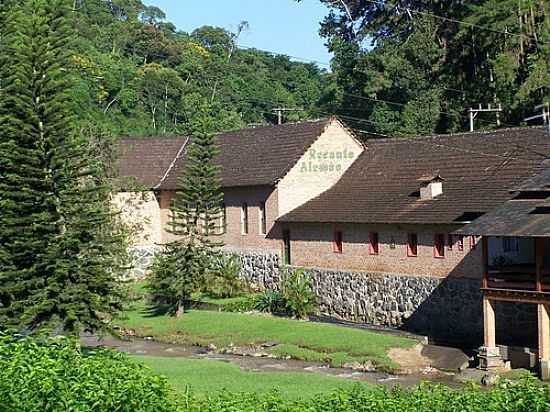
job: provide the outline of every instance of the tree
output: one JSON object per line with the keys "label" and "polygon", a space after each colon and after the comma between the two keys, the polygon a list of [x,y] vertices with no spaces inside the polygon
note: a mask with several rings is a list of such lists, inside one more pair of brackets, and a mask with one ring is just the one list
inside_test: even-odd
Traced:
{"label": "tree", "polygon": [[167,244],[162,253],[158,255],[153,268],[153,274],[150,280],[150,290],[154,296],[168,302],[178,318],[184,313],[185,305],[193,292],[197,291],[208,273],[212,269],[217,249],[223,244],[216,239],[221,233],[221,206],[223,199],[221,188],[220,167],[212,163],[219,152],[215,136],[212,132],[212,120],[205,115],[197,123],[187,153],[184,174],[179,178],[173,203],[170,210],[171,217],[168,230],[178,238]]}
{"label": "tree", "polygon": [[108,329],[108,317],[121,309],[123,295],[116,278],[123,263],[125,246],[122,233],[116,231],[110,205],[110,189],[105,184],[104,166],[97,159],[87,139],[77,133],[74,126],[76,109],[71,98],[71,53],[74,37],[71,27],[71,2],[64,0],[27,0],[9,10],[7,35],[2,41],[2,64],[0,78],[5,80],[0,103],[0,228],[0,323],[30,332],[59,330],[77,336],[81,330],[98,331]]}
{"label": "tree", "polygon": [[[385,1],[357,0],[319,0],[330,8],[331,12],[321,23],[321,35],[325,37],[330,50],[334,52],[333,66],[341,98],[335,109],[340,113],[363,118],[362,128],[381,133],[410,135],[464,130],[467,122],[466,109],[479,104],[501,103],[504,109],[501,118],[503,123],[519,125],[524,117],[550,93],[549,83],[550,28],[546,3],[541,0],[484,0],[469,2],[457,0],[425,1],[421,0]],[[478,117],[484,128],[496,128],[495,116],[487,117]]]}

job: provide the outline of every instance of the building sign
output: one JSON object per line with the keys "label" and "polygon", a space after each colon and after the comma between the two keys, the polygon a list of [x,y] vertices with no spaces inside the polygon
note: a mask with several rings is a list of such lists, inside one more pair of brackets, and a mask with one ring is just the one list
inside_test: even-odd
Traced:
{"label": "building sign", "polygon": [[339,172],[343,170],[343,166],[346,161],[354,159],[355,155],[354,153],[346,148],[342,151],[319,151],[311,148],[307,153],[305,160],[300,164],[300,173],[322,173]]}

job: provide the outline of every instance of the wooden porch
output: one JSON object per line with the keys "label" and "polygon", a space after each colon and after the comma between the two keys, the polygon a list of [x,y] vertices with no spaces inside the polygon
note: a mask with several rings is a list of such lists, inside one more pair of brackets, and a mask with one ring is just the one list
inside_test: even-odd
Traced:
{"label": "wooden porch", "polygon": [[495,307],[495,301],[504,301],[537,305],[538,327],[538,354],[541,379],[550,380],[550,268],[548,268],[548,260],[545,260],[545,244],[550,238],[534,238],[535,245],[534,252],[534,265],[526,264],[490,265],[489,260],[489,244],[487,235],[482,237],[483,266],[484,264],[482,288],[483,296],[484,345],[480,350],[480,367],[489,370],[503,366],[496,340]]}
{"label": "wooden porch", "polygon": [[545,266],[545,243],[550,242],[550,238],[538,238],[534,239],[535,246],[533,264],[514,264],[500,265],[490,264],[489,259],[489,246],[488,237],[484,236],[482,239],[483,259],[484,268],[482,289],[484,296],[489,297],[494,300],[499,300],[522,303],[550,303],[550,267]]}

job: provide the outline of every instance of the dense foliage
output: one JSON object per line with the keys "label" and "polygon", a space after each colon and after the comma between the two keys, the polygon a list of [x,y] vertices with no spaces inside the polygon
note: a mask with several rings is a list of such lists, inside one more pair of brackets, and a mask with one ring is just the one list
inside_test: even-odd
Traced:
{"label": "dense foliage", "polygon": [[[319,0],[332,10],[322,23],[321,34],[327,39],[329,48],[335,55],[333,62],[335,85],[330,103],[326,109],[363,120],[349,119],[356,127],[380,133],[405,135],[464,130],[467,124],[466,109],[479,104],[502,104],[504,111],[501,118],[504,124],[519,125],[524,118],[534,113],[535,106],[550,98],[550,25],[547,0],[483,0],[469,1],[447,0],[432,1],[418,0]],[[478,128],[496,128],[495,113],[478,116]]]}
{"label": "dense foliage", "polygon": [[188,143],[186,150],[186,160],[183,173],[177,180],[177,185],[170,209],[170,219],[167,230],[176,238],[164,246],[162,252],[157,255],[152,269],[153,274],[149,280],[149,286],[154,296],[162,296],[167,303],[172,304],[177,317],[182,315],[186,304],[191,298],[192,293],[200,290],[211,272],[216,270],[216,265],[219,261],[218,250],[222,243],[217,240],[221,236],[223,228],[221,205],[223,201],[223,194],[221,190],[221,166],[213,164],[213,160],[219,153],[217,139],[213,132],[213,124],[209,117],[205,116],[197,123],[196,131]]}
{"label": "dense foliage", "polygon": [[237,255],[220,253],[213,262],[211,271],[208,273],[202,286],[202,292],[207,296],[214,298],[231,298],[241,295],[245,288],[244,282],[241,280],[240,275],[241,266],[239,256]]}
{"label": "dense foliage", "polygon": [[1,10],[2,21],[0,40],[1,61],[0,68],[0,252],[0,326],[12,326],[29,333],[44,329],[77,334],[83,329],[95,331],[107,328],[109,316],[121,309],[122,292],[115,280],[124,261],[125,247],[123,235],[116,230],[115,217],[110,208],[110,189],[107,185],[105,169],[86,133],[75,128],[74,83],[69,67],[75,38],[71,26],[70,0],[26,0]]}
{"label": "dense foliage", "polygon": [[241,23],[234,34],[218,27],[203,26],[190,33],[179,31],[165,19],[165,14],[158,8],[144,5],[141,0],[76,0],[75,24],[78,31],[79,49],[72,62],[78,73],[79,86],[75,96],[80,104],[80,121],[101,124],[115,135],[185,134],[191,132],[195,120],[202,115],[200,108],[207,104],[217,131],[241,128],[250,124],[273,122],[277,119],[271,110],[279,105],[305,110],[289,114],[288,118],[294,120],[320,116],[317,111],[325,76],[316,65],[293,62],[288,57],[274,56],[265,52],[236,47],[240,33],[248,28],[246,22]]}
{"label": "dense foliage", "polygon": [[261,312],[267,312],[277,314],[282,314],[302,319],[306,318],[311,314],[315,312],[318,308],[311,278],[306,273],[304,269],[300,268],[296,269],[284,268],[281,281],[280,290],[274,290],[268,289],[256,298],[256,309]]}
{"label": "dense foliage", "polygon": [[416,389],[409,391],[399,389],[391,390],[368,390],[360,389],[349,391],[339,391],[329,395],[319,395],[316,399],[305,401],[285,401],[275,394],[266,396],[226,393],[210,397],[206,400],[186,400],[184,411],[245,411],[326,412],[442,412],[457,411],[480,412],[509,412],[544,411],[550,408],[550,387],[542,386],[531,379],[517,384],[505,383],[490,391],[482,391],[478,388],[457,391],[441,386],[423,385]]}
{"label": "dense foliage", "polygon": [[58,412],[65,411],[78,412],[107,411],[111,412],[134,411],[162,412],[176,410],[170,398],[171,390],[166,380],[160,377],[154,376],[142,366],[129,360],[127,355],[103,349],[86,352],[77,348],[76,342],[62,338],[39,343],[32,339],[16,340],[0,335],[0,412]]}

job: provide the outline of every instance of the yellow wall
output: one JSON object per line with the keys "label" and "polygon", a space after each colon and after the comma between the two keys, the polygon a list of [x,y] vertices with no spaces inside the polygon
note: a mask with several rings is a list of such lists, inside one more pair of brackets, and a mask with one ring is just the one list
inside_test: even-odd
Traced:
{"label": "yellow wall", "polygon": [[129,231],[129,240],[130,244],[135,246],[150,245],[162,242],[162,228],[160,207],[153,192],[121,192],[114,195],[112,203],[116,211],[120,212],[121,220],[127,227]]}
{"label": "yellow wall", "polygon": [[337,182],[363,151],[364,147],[347,132],[340,122],[334,120],[316,142],[311,146],[300,160],[278,184],[279,217],[287,213],[330,188]]}

